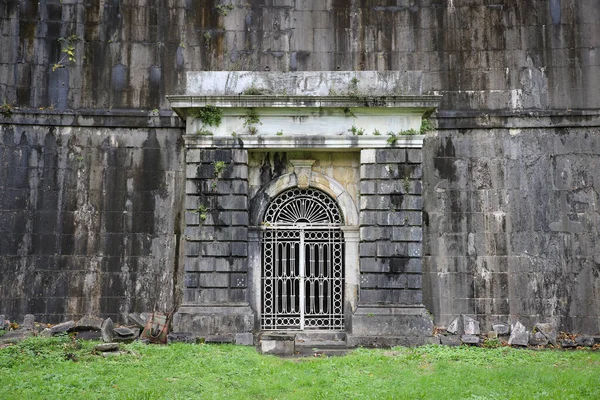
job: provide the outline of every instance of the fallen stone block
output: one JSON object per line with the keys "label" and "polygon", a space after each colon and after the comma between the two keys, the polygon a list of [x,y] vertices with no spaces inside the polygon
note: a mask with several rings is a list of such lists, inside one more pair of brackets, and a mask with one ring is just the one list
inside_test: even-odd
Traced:
{"label": "fallen stone block", "polygon": [[589,336],[578,336],[576,339],[576,343],[578,346],[585,347],[590,347],[594,346],[595,342],[594,338]]}
{"label": "fallen stone block", "polygon": [[50,329],[53,335],[59,334],[60,333],[66,333],[67,331],[75,326],[75,322],[71,320],[71,321],[64,322],[53,326]]}
{"label": "fallen stone block", "polygon": [[495,331],[489,331],[487,334],[487,339],[498,339],[498,333]]}
{"label": "fallen stone block", "polygon": [[548,340],[552,345],[556,346],[557,344],[557,332],[555,327],[554,324],[548,323],[537,323],[534,327],[534,332],[537,331],[541,332]]}
{"label": "fallen stone block", "polygon": [[147,320],[143,319],[139,314],[134,313],[130,313],[129,315],[128,313],[128,318],[129,322],[137,326],[138,328],[142,329],[146,326]]}
{"label": "fallen stone block", "polygon": [[113,341],[118,342],[130,343],[135,340],[139,337],[139,329],[133,330],[129,328],[123,327],[118,327],[113,329]]}
{"label": "fallen stone block", "polygon": [[468,316],[464,315],[462,315],[463,323],[464,334],[467,335],[479,335],[480,333],[480,323],[474,319]]}
{"label": "fallen stone block", "polygon": [[35,327],[35,319],[34,315],[30,314],[26,314],[28,315],[25,315],[22,323],[20,327],[20,329],[33,331]]}
{"label": "fallen stone block", "polygon": [[567,338],[559,340],[559,343],[562,348],[573,348],[577,347],[577,345],[575,341],[571,339]]}
{"label": "fallen stone block", "polygon": [[548,340],[544,334],[540,332],[535,332],[530,334],[529,344],[533,346],[545,346],[547,345],[549,341]]}
{"label": "fallen stone block", "polygon": [[52,336],[52,330],[50,328],[46,328],[37,336],[47,338]]}
{"label": "fallen stone block", "polygon": [[499,335],[508,335],[510,332],[510,326],[506,324],[502,323],[497,323],[492,325],[492,329]]}
{"label": "fallen stone block", "polygon": [[461,336],[461,341],[463,344],[467,344],[478,345],[480,342],[480,338],[477,336],[475,335],[465,334]]}
{"label": "fallen stone block", "polygon": [[447,329],[446,329],[448,333],[453,334],[462,334],[463,332],[462,321],[460,317],[461,316],[457,316],[448,326]]}
{"label": "fallen stone block", "polygon": [[15,330],[8,332],[0,338],[0,343],[6,344],[9,343],[14,344],[19,342],[29,337],[33,337],[34,333],[30,330]]}
{"label": "fallen stone block", "polygon": [[529,342],[529,331],[527,331],[524,325],[517,321],[516,323],[511,326],[511,334],[508,343],[510,345],[527,346]]}
{"label": "fallen stone block", "polygon": [[108,319],[105,319],[101,327],[101,333],[103,341],[108,343],[113,341],[114,334],[113,329],[114,331],[114,324],[111,318],[106,318]]}
{"label": "fallen stone block", "polygon": [[452,347],[461,345],[461,341],[459,336],[455,335],[449,335],[445,336],[440,336],[440,341],[441,345],[448,346]]}
{"label": "fallen stone block", "polygon": [[119,349],[119,343],[112,342],[110,343],[103,343],[99,344],[94,347],[94,350],[101,352],[106,352],[115,351]]}
{"label": "fallen stone block", "polygon": [[85,316],[79,320],[78,320],[76,324],[70,331],[100,331],[102,326],[103,320],[100,318],[88,316]]}

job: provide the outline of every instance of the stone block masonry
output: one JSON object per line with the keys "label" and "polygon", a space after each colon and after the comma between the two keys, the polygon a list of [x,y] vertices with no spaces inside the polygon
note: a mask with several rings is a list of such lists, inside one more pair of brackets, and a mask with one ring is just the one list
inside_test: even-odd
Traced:
{"label": "stone block masonry", "polygon": [[421,159],[421,149],[387,148],[361,150],[360,185],[360,305],[418,305],[422,304],[421,259],[422,225],[421,210],[422,206]]}
{"label": "stone block masonry", "polygon": [[246,301],[247,277],[248,201],[248,151],[235,149],[209,149],[192,147],[187,150],[186,160],[186,204],[185,251],[185,283],[183,304],[208,304],[237,303]]}

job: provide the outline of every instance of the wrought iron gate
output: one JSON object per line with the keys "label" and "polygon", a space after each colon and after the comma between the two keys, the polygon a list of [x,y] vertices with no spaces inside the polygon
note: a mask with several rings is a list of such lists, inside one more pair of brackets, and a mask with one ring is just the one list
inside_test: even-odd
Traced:
{"label": "wrought iron gate", "polygon": [[344,248],[343,234],[340,228],[341,215],[335,202],[325,193],[312,189],[290,189],[279,196],[269,205],[264,218],[262,283],[263,293],[261,324],[264,330],[289,329],[309,329],[340,330],[344,328],[343,310],[344,276],[344,264],[343,260]]}

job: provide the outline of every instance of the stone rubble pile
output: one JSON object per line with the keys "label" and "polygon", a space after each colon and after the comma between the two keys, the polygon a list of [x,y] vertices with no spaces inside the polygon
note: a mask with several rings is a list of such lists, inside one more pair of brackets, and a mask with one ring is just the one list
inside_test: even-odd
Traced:
{"label": "stone rubble pile", "polygon": [[30,314],[25,315],[23,322],[15,329],[10,329],[11,325],[9,320],[3,315],[0,315],[0,330],[5,331],[4,335],[0,336],[0,344],[15,343],[32,336],[49,337],[64,334],[68,334],[76,339],[83,340],[101,340],[106,343],[97,346],[97,352],[104,354],[109,352],[118,351],[118,343],[129,343],[140,338],[140,335],[150,314],[146,313],[140,314],[129,314],[130,326],[116,326],[110,318],[104,319],[93,316],[85,316],[77,321],[72,320],[53,325],[35,322],[35,317]]}
{"label": "stone rubble pile", "polygon": [[556,327],[550,323],[536,323],[532,330],[528,330],[521,322],[517,321],[513,324],[497,323],[492,324],[492,330],[485,334],[481,334],[480,323],[467,315],[459,315],[452,320],[448,327],[436,329],[441,345],[452,346],[457,346],[464,344],[482,346],[498,346],[503,345],[519,347],[538,347],[567,348],[588,347],[600,348],[600,337],[595,337],[583,335],[574,335],[563,333],[558,334]]}

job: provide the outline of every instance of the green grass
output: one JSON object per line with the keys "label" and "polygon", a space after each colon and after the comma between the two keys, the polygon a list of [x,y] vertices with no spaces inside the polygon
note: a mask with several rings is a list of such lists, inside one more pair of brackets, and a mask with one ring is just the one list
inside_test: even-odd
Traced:
{"label": "green grass", "polygon": [[359,349],[344,357],[288,359],[259,355],[254,348],[228,345],[201,345],[175,344],[167,346],[147,346],[139,343],[123,346],[134,353],[113,358],[106,358],[92,354],[93,342],[73,343],[67,337],[47,339],[29,339],[18,345],[0,349],[0,385],[3,399],[71,398],[174,399],[199,398],[251,399],[410,399],[414,398],[497,399],[513,398],[534,399],[600,398],[600,353],[589,351],[535,351],[506,348],[488,349],[467,347],[449,348],[430,346],[412,349],[371,350]]}

